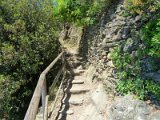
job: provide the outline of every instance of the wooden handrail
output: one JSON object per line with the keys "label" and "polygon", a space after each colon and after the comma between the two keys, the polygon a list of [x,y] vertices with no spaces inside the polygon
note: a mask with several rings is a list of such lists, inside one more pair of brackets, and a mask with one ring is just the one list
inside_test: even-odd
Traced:
{"label": "wooden handrail", "polygon": [[56,104],[58,97],[58,96],[60,92],[60,88],[61,90],[64,79],[61,81],[61,83],[56,94],[56,96],[52,106],[51,107],[51,113],[48,115],[52,115],[51,114],[54,110],[54,108]]}
{"label": "wooden handrail", "polygon": [[48,120],[48,101],[49,95],[47,95],[46,98],[45,107],[44,116],[44,120]]}
{"label": "wooden handrail", "polygon": [[49,89],[49,93],[51,93],[52,89],[54,88],[58,81],[60,76],[61,75],[63,71],[64,66],[64,64],[60,70],[59,70],[57,75],[54,79],[54,81],[50,87]]}
{"label": "wooden handrail", "polygon": [[[42,92],[42,101],[43,111],[45,107],[46,93],[46,75],[51,69],[59,59],[63,56],[64,52],[62,52],[56,57],[58,58],[55,58],[53,62],[51,62],[49,66],[42,72],[40,76],[36,87],[30,103],[24,119],[25,120],[35,120],[38,109],[39,104],[41,95]],[[44,116],[43,117],[44,119]]]}

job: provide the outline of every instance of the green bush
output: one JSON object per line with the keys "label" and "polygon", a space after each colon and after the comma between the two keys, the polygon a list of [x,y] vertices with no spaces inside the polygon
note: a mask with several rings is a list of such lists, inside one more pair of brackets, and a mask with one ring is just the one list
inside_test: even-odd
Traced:
{"label": "green bush", "polygon": [[125,2],[125,6],[128,11],[132,14],[140,14],[144,16],[147,15],[148,12],[153,12],[157,10],[158,9],[159,9],[160,2],[157,0],[126,0]]}
{"label": "green bush", "polygon": [[133,79],[135,78],[131,78],[129,79],[123,80],[118,83],[117,90],[119,92],[125,94],[134,93],[132,94],[138,95],[136,96],[140,99],[144,99],[146,96],[146,92],[145,87],[144,80],[140,79],[141,78],[137,78]]}
{"label": "green bush", "polygon": [[160,8],[159,1],[157,0],[126,0],[126,5],[127,11],[129,11],[132,15],[135,14],[140,14],[145,13],[143,14],[144,16],[142,17],[145,17],[146,13],[152,12],[152,10],[156,13],[153,18],[152,20],[148,21],[148,22],[142,29],[137,32],[133,32],[131,33],[135,35],[130,35],[138,40],[134,42],[139,42],[139,46],[136,47],[138,48],[134,48],[134,51],[130,50],[130,52],[125,52],[125,54],[122,47],[120,47],[120,46],[113,51],[111,56],[114,64],[116,67],[118,71],[118,76],[120,80],[117,85],[117,92],[121,94],[126,94],[130,93],[135,94],[138,98],[143,99],[149,99],[151,95],[153,95],[158,99],[160,99],[160,88],[159,84],[152,80],[146,80],[143,75],[144,72],[149,72],[147,71],[146,71],[143,65],[143,59],[147,58],[151,58],[153,59],[148,61],[152,66],[155,72],[157,70],[157,66],[155,64],[154,60],[159,59],[160,57],[160,28],[160,13],[159,15],[158,11]]}
{"label": "green bush", "polygon": [[155,20],[153,20],[146,25],[142,30],[142,38],[147,46],[147,55],[155,57],[160,57],[160,51],[159,53],[160,49],[160,38],[159,40],[160,36],[160,14],[158,14]]}
{"label": "green bush", "polygon": [[59,0],[55,1],[55,6],[54,8],[56,12],[55,13],[55,17],[56,15],[57,19],[64,23],[73,23],[77,25],[83,26],[87,26],[88,25],[93,24],[96,19],[97,15],[102,11],[104,7],[108,6],[110,2],[110,0],[96,0],[92,1],[88,0]]}
{"label": "green bush", "polygon": [[52,1],[46,0],[48,1],[40,1],[36,0],[34,1],[22,0],[18,1],[12,0],[7,1],[5,0],[1,0],[0,3],[0,104],[1,102],[0,109],[0,119],[5,118],[9,120],[11,119],[22,120],[27,107],[36,84],[40,73],[57,55],[59,51],[58,32],[59,34],[58,21],[54,18],[53,13],[53,7]]}
{"label": "green bush", "polygon": [[132,57],[131,54],[121,52],[120,47],[116,49],[115,49],[112,54],[112,58],[113,62],[117,69],[118,70],[117,75],[118,76],[120,80],[117,85],[117,89],[116,87],[117,92],[123,95],[130,93],[134,94],[140,99],[147,99],[150,97],[151,93],[158,99],[160,99],[160,95],[159,90],[160,92],[160,87],[156,82],[149,80],[145,80],[142,75],[142,68],[140,60],[141,60],[142,56],[138,58]]}
{"label": "green bush", "polygon": [[[144,48],[137,48],[136,53],[136,55],[131,54],[127,52],[125,54],[121,47],[117,47],[112,53],[111,57],[114,64],[118,71],[118,73],[117,74],[120,80],[117,85],[117,92],[123,95],[126,94],[130,93],[134,94],[140,99],[149,99],[151,94],[155,96],[158,99],[160,99],[160,95],[159,90],[160,92],[160,86],[155,82],[150,80],[146,80],[144,79],[142,74],[143,70],[141,60],[146,57],[149,56],[155,58],[153,59],[159,58],[159,55],[160,47],[156,47],[159,45],[157,42],[158,41],[160,42],[160,40],[154,41],[153,38],[159,34],[160,32],[157,31],[150,28],[156,28],[160,25],[156,26],[158,24],[154,24],[155,26],[151,26],[150,27],[151,23],[155,23],[155,21],[159,20],[159,18],[154,21],[149,22],[140,32],[139,34],[141,33],[143,39],[142,41],[145,46]],[[152,61],[150,61],[150,64],[153,64]],[[156,70],[157,68],[158,67],[153,68]],[[154,46],[151,45],[155,44],[154,45]],[[150,54],[153,53],[155,54]]]}

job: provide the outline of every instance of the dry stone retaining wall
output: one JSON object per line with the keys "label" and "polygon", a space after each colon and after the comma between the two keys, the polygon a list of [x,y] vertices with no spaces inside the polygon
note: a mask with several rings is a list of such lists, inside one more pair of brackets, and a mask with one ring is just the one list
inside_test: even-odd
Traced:
{"label": "dry stone retaining wall", "polygon": [[[85,34],[83,38],[84,38],[82,48],[82,52],[86,58],[88,65],[92,64],[92,65],[96,66],[96,69],[95,78],[99,80],[105,80],[108,92],[112,92],[115,93],[115,89],[116,83],[118,80],[115,73],[116,73],[116,68],[115,68],[111,59],[111,53],[116,46],[120,45],[124,52],[125,53],[129,53],[133,55],[137,54],[136,53],[136,49],[145,46],[140,41],[140,39],[137,34],[142,26],[150,19],[152,18],[153,20],[153,13],[147,13],[149,14],[147,18],[143,20],[141,15],[135,16],[129,16],[125,17],[124,14],[126,12],[124,6],[124,0],[118,0],[120,1],[116,4],[114,3],[101,18],[99,23],[95,26],[89,27]],[[159,72],[152,71],[153,67],[148,61],[149,58],[148,58],[141,62],[144,62],[145,71],[143,72],[147,72],[146,77],[150,77],[154,79],[155,81],[159,81],[160,82]]]}
{"label": "dry stone retaining wall", "polygon": [[[96,71],[93,76],[92,81],[96,81],[100,80],[104,82],[107,93],[116,95],[115,87],[116,88],[117,81],[119,80],[117,76],[116,75],[116,69],[111,59],[111,53],[116,46],[120,45],[125,53],[126,52],[127,52],[134,55],[135,54],[135,50],[139,47],[143,47],[143,44],[141,44],[139,39],[136,34],[139,30],[148,20],[153,15],[151,14],[144,20],[142,20],[140,15],[135,17],[130,16],[126,17],[122,15],[125,11],[124,6],[124,0],[120,0],[117,4],[112,5],[102,18],[98,24],[94,26],[88,28],[88,29],[83,37],[84,39],[82,42],[82,50],[83,56],[87,57],[86,58],[86,62],[91,66],[95,66]],[[123,97],[118,100],[115,100],[115,101],[111,107],[109,113],[109,120],[159,120],[159,110],[158,112],[154,112],[155,108],[154,110],[149,107],[145,102],[137,100],[134,99],[134,96],[129,96],[127,97]],[[149,72],[147,75],[154,78],[158,81],[160,77],[159,76],[158,72],[151,73],[153,72]],[[144,64],[145,66],[146,64],[146,70],[152,71],[152,66],[146,60]]]}

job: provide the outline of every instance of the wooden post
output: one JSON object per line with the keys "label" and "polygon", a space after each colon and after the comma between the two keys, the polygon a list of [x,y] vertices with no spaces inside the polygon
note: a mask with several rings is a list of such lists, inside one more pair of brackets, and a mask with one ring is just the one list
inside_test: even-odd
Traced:
{"label": "wooden post", "polygon": [[42,95],[42,100],[43,112],[44,110],[45,105],[46,93],[47,95],[46,86],[46,76],[47,74],[55,64],[61,57],[64,53],[65,52],[62,52],[57,56],[58,57],[53,60],[55,61],[52,61],[48,67],[42,72],[40,76],[36,87],[33,95],[28,108],[24,118],[24,120],[35,120],[38,109],[39,103],[41,97]]}
{"label": "wooden post", "polygon": [[64,54],[62,56],[62,64],[64,64],[63,71],[64,73],[65,67],[65,51]]}
{"label": "wooden post", "polygon": [[44,118],[42,119],[47,120],[48,120],[48,101],[49,95],[46,96],[45,105]]}
{"label": "wooden post", "polygon": [[43,115],[43,119],[44,117],[45,105],[47,92],[46,85],[46,79],[45,77],[44,83],[42,87],[42,101]]}
{"label": "wooden post", "polygon": [[33,95],[29,106],[25,116],[24,120],[35,120],[38,109],[39,101],[40,101],[41,93],[42,88],[45,77],[44,73],[43,75],[42,73],[39,78],[39,79],[38,83],[36,87]]}

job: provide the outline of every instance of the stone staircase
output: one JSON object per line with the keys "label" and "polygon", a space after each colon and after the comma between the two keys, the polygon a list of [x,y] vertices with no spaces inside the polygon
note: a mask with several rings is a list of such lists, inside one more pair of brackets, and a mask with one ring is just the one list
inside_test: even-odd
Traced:
{"label": "stone staircase", "polygon": [[77,115],[78,115],[79,110],[81,110],[84,106],[85,96],[90,90],[89,86],[86,81],[84,75],[83,75],[85,71],[82,67],[81,64],[82,64],[82,60],[83,58],[76,54],[71,54],[67,59],[68,62],[70,66],[73,73],[73,79],[70,79],[68,82],[68,84],[64,90],[65,94],[65,95],[62,101],[62,106],[60,110],[59,111],[59,115],[57,116],[58,120],[75,120]]}
{"label": "stone staircase", "polygon": [[40,107],[37,115],[36,116],[36,120],[43,120],[43,111],[42,107]]}
{"label": "stone staircase", "polygon": [[48,120],[106,120],[106,115],[104,111],[105,111],[107,103],[107,97],[102,83],[93,83],[92,79],[95,72],[95,68],[93,68],[83,69],[82,65],[83,59],[79,55],[70,53],[69,56],[67,53],[66,58],[67,60],[69,65],[67,66],[68,73],[69,74],[68,79],[64,84],[63,91],[63,97],[61,97],[58,102],[57,100],[57,105],[53,111],[51,116]]}
{"label": "stone staircase", "polygon": [[[87,82],[84,74],[86,70],[82,68],[82,64],[83,58],[81,57],[77,54],[70,53],[66,55],[66,59],[67,59],[70,71],[68,71],[72,74],[65,84],[65,88],[62,89],[65,89],[61,91],[64,91],[64,97],[60,97],[64,99],[58,101],[58,102],[56,103],[60,105],[57,105],[50,118],[47,119],[52,120],[76,120],[76,116],[79,116],[79,109],[81,112],[84,107],[85,109],[86,103],[84,106],[84,102],[88,101],[84,98],[87,98],[87,93],[89,93],[90,89],[89,85]],[[42,108],[40,108],[38,113],[36,117],[36,120],[43,120],[43,112]]]}

